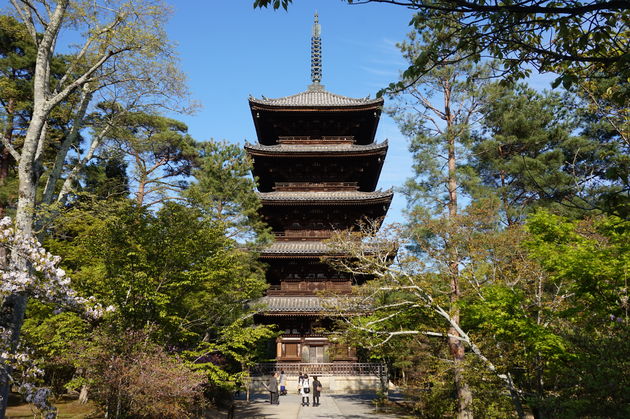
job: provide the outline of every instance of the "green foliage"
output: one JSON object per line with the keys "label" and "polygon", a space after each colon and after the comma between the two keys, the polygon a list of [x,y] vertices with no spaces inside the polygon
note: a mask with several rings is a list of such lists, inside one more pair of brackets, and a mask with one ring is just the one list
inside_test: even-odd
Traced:
{"label": "green foliage", "polygon": [[[419,31],[437,20],[443,30],[459,41],[451,47],[441,39],[435,39],[430,47],[432,63],[442,63],[453,59],[456,53],[466,53],[478,60],[486,53],[501,61],[508,75],[515,80],[529,74],[528,64],[541,72],[553,71],[561,75],[559,81],[568,87],[579,77],[587,78],[600,69],[608,75],[625,74],[624,78],[628,76],[626,65],[629,51],[618,45],[626,43],[628,35],[621,22],[629,16],[620,5],[590,3],[586,5],[578,5],[565,1],[542,4],[530,1],[516,5],[499,3],[491,5],[481,2],[466,3],[466,6],[447,2],[438,2],[439,7],[428,7],[422,2],[410,1],[418,11],[411,22]],[[418,63],[412,72],[422,72],[428,66]],[[591,22],[587,29],[586,22]]]}
{"label": "green foliage", "polygon": [[508,248],[514,256],[510,264],[513,270],[519,266],[515,264],[523,255],[530,261],[519,269],[524,270],[519,280],[502,275],[479,290],[479,295],[470,294],[462,303],[463,324],[475,338],[482,351],[494,360],[502,371],[511,375],[535,415],[558,417],[624,417],[628,412],[618,406],[628,406],[628,363],[623,355],[626,344],[623,340],[628,332],[627,276],[628,258],[628,224],[613,217],[601,216],[585,220],[574,220],[538,210],[527,219],[527,234]]}
{"label": "green foliage", "polygon": [[259,344],[277,336],[277,333],[273,331],[274,326],[264,325],[252,325],[250,320],[240,319],[221,330],[217,339],[213,342],[202,342],[195,350],[186,352],[188,358],[194,360],[192,367],[196,370],[202,371],[207,375],[209,382],[213,387],[232,392],[246,387],[249,379],[249,370],[262,355]]}
{"label": "green foliage", "polygon": [[54,234],[59,239],[49,240],[48,246],[63,255],[77,286],[87,294],[96,296],[103,304],[116,306],[115,316],[121,328],[141,329],[148,325],[154,325],[160,341],[176,344],[201,338],[209,329],[230,323],[240,315],[244,301],[260,294],[265,287],[260,268],[255,263],[254,256],[247,253],[225,236],[223,226],[203,216],[198,210],[173,203],[167,203],[155,214],[134,207],[124,202],[116,204],[111,202],[99,208],[79,207],[70,210],[59,219]]}
{"label": "green foliage", "polygon": [[554,282],[576,296],[571,312],[577,314],[587,311],[605,316],[611,315],[627,318],[628,306],[628,268],[630,264],[630,224],[614,217],[599,217],[583,220],[571,220],[539,210],[528,221],[528,229],[534,238],[527,244],[532,254],[551,275]]}
{"label": "green foliage", "polygon": [[126,198],[129,194],[129,180],[127,174],[127,165],[122,158],[111,157],[93,163],[86,166],[83,171],[81,181],[84,185],[83,192],[92,198],[98,200],[103,200],[121,198]]}
{"label": "green foliage", "polygon": [[107,135],[114,146],[112,152],[130,158],[130,176],[133,181],[136,202],[139,207],[148,207],[177,198],[179,193],[187,186],[185,179],[190,176],[198,154],[198,144],[186,133],[187,129],[186,125],[179,121],[162,116],[143,112],[126,112],[119,118],[116,125]]}
{"label": "green foliage", "polygon": [[201,144],[200,154],[198,167],[193,172],[196,180],[185,193],[191,204],[202,212],[204,216],[209,217],[222,224],[230,236],[242,240],[256,240],[263,242],[269,239],[268,228],[262,221],[258,212],[260,205],[259,199],[255,193],[255,182],[250,178],[251,162],[244,150],[238,145],[211,140]]}
{"label": "green foliage", "polygon": [[254,8],[267,7],[270,5],[272,6],[275,11],[281,7],[286,11],[288,9],[288,5],[290,4],[292,0],[254,0]]}
{"label": "green foliage", "polygon": [[472,150],[471,168],[477,172],[482,185],[472,185],[473,194],[480,195],[486,193],[495,194],[502,203],[502,209],[509,224],[522,220],[529,207],[557,202],[570,197],[575,176],[571,171],[579,162],[587,141],[571,135],[578,125],[568,98],[549,92],[539,93],[522,84],[510,89],[494,84],[481,110],[480,129],[476,136]]}
{"label": "green foliage", "polygon": [[73,378],[75,369],[79,366],[75,355],[76,347],[90,338],[93,326],[77,313],[71,312],[53,313],[50,307],[32,300],[29,306],[29,313],[23,327],[23,344],[32,350],[37,356],[37,365],[46,372],[46,380],[57,394],[63,393],[65,385]]}
{"label": "green foliage", "polygon": [[522,84],[511,88],[494,85],[482,109],[482,117],[472,150],[471,168],[479,174],[481,184],[471,185],[473,195],[495,194],[501,202],[508,224],[520,222],[529,211],[538,206],[554,207],[577,215],[596,208],[626,218],[628,211],[628,188],[629,161],[618,132],[614,131],[605,119],[597,121],[581,100],[573,94],[539,93]]}

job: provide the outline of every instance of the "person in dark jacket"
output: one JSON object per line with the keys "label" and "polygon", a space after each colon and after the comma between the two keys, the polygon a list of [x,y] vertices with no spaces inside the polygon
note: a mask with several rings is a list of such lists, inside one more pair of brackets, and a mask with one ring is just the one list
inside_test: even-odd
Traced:
{"label": "person in dark jacket", "polygon": [[278,373],[274,372],[273,376],[269,379],[268,384],[268,389],[270,393],[270,403],[273,405],[279,405],[278,382]]}
{"label": "person in dark jacket", "polygon": [[316,407],[320,405],[320,393],[322,389],[322,385],[317,376],[314,376],[313,379],[312,383],[313,393],[313,407]]}

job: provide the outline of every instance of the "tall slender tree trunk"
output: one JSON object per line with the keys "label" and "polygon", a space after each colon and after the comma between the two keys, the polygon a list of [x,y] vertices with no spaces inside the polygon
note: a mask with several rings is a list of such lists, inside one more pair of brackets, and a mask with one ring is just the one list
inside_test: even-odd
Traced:
{"label": "tall slender tree trunk", "polygon": [[[461,336],[455,328],[451,327],[449,333],[448,343],[453,362],[454,380],[457,393],[457,418],[462,419],[472,419],[472,392],[464,377],[465,347],[464,342],[457,338]],[[448,173],[447,185],[449,198],[448,203],[449,218],[454,221],[458,214],[457,177],[455,137],[453,126],[455,122],[450,109],[450,91],[446,91],[445,96],[445,114],[447,125],[447,167]],[[450,315],[456,324],[460,324],[459,300],[461,296],[459,284],[459,258],[455,243],[451,240],[448,244],[447,253],[450,259],[449,273],[450,279]]]}
{"label": "tall slender tree trunk", "polygon": [[[56,38],[63,16],[68,5],[68,0],[59,3],[55,12],[56,20],[52,22],[39,42],[33,81],[33,113],[24,140],[18,164],[18,199],[15,220],[16,229],[22,234],[28,237],[33,234],[34,213],[36,201],[36,190],[39,177],[38,163],[36,159],[48,115],[51,110],[47,101],[49,89],[50,61]],[[4,326],[9,333],[8,340],[10,354],[16,352],[26,309],[27,298],[25,293],[17,293],[9,296],[2,303],[2,310]],[[0,372],[0,418],[4,418],[11,386],[9,378],[12,369],[8,366]],[[18,252],[12,252],[10,257],[11,263],[17,270],[26,270],[30,269],[26,260]]]}
{"label": "tall slender tree trunk", "polygon": [[[37,149],[37,143],[45,122],[45,118],[42,113],[36,112],[33,116],[24,143],[18,168],[19,185],[18,190],[18,202],[15,220],[17,230],[27,236],[32,235],[36,190],[38,174],[35,166],[35,156]],[[16,352],[26,309],[27,298],[24,293],[12,294],[4,300],[2,305],[3,325],[9,331],[9,350],[11,354]],[[9,376],[12,372],[10,366],[6,365],[7,369],[0,373],[0,413],[0,417],[4,417],[10,390]],[[10,255],[12,265],[18,270],[26,270],[30,269],[26,260],[16,253]]]}

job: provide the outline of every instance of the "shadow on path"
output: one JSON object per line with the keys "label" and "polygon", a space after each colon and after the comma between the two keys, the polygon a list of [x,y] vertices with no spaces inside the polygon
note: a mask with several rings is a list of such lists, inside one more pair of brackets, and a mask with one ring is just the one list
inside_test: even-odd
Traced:
{"label": "shadow on path", "polygon": [[397,416],[378,412],[373,403],[376,395],[369,393],[365,394],[323,394],[320,400],[320,406],[312,407],[312,398],[310,399],[311,405],[302,407],[300,395],[292,394],[280,397],[280,405],[270,405],[268,396],[257,395],[248,403],[243,400],[237,401],[234,419],[308,419],[361,419],[384,418],[396,418]]}

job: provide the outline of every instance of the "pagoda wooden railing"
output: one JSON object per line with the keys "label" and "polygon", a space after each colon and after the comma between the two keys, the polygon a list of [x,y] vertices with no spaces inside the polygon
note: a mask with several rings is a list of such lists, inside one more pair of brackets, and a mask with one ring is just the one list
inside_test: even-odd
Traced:
{"label": "pagoda wooden railing", "polygon": [[273,232],[274,236],[278,239],[326,239],[331,237],[333,233],[333,230],[287,230],[279,232]]}
{"label": "pagoda wooden railing", "polygon": [[281,285],[272,285],[267,290],[267,295],[281,296],[282,295],[317,295],[318,292],[329,291],[339,294],[347,294],[352,292],[351,282],[348,279],[342,282],[332,281],[303,281],[297,282],[293,281],[289,282],[285,282]]}
{"label": "pagoda wooden railing", "polygon": [[289,376],[297,376],[300,372],[308,374],[310,376],[371,376],[382,377],[387,375],[387,369],[385,365],[380,363],[339,362],[327,363],[312,363],[290,362],[270,362],[266,363],[261,363],[257,364],[250,369],[251,376],[265,376],[270,375],[274,372],[284,371]]}
{"label": "pagoda wooden railing", "polygon": [[358,190],[358,182],[323,182],[319,183],[307,182],[276,182],[273,188],[276,191],[328,191],[351,190]]}
{"label": "pagoda wooden railing", "polygon": [[331,144],[354,143],[354,136],[323,136],[319,137],[305,136],[278,136],[278,142],[282,144]]}

